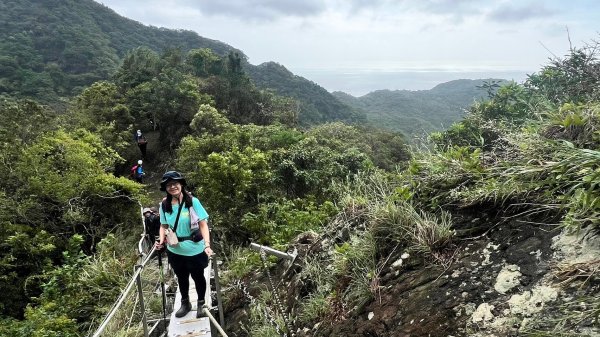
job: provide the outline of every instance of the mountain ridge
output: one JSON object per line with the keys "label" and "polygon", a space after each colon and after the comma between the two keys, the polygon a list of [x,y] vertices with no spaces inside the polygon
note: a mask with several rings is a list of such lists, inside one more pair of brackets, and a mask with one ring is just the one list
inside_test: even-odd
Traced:
{"label": "mountain ridge", "polygon": [[[305,124],[339,121],[352,122],[365,119],[352,109],[339,101],[315,83],[294,75],[283,74],[276,69],[251,65],[242,51],[223,42],[203,37],[193,31],[168,29],[149,26],[122,16],[106,6],[91,0],[50,0],[46,1],[20,0],[0,4],[0,26],[5,33],[0,39],[0,49],[3,55],[0,59],[0,92],[19,97],[31,97],[43,102],[55,102],[77,95],[83,88],[97,81],[108,79],[113,75],[127,52],[137,47],[144,46],[160,53],[173,48],[180,48],[184,53],[191,49],[208,48],[222,56],[231,52],[239,54],[244,68],[259,88],[272,90],[279,94],[288,94],[299,101],[300,123]],[[284,83],[267,79],[277,75]]]}
{"label": "mountain ridge", "polygon": [[460,79],[441,83],[428,90],[398,90],[380,89],[358,97],[339,91],[333,92],[332,95],[341,101],[364,113],[367,117],[368,122],[375,126],[401,132],[406,135],[414,137],[424,133],[440,130],[460,120],[464,113],[466,108],[476,101],[487,97],[487,92],[481,87],[486,83],[506,83],[506,80],[498,79],[482,79],[476,80]]}
{"label": "mountain ridge", "polygon": [[[347,120],[356,122],[360,121],[364,122],[367,119],[356,109],[352,109],[346,104],[342,102],[317,83],[298,75],[294,74],[283,65],[273,61],[264,62],[256,66],[248,66],[246,69],[253,82],[259,87],[273,89],[278,94],[295,98],[302,102],[305,102],[304,110],[305,118],[304,122],[314,123],[325,122],[327,117],[323,113],[319,111],[318,106],[325,107],[325,111],[336,120]],[[320,98],[320,102],[314,102],[310,97],[316,97]],[[298,88],[303,88],[303,90],[298,90]]]}

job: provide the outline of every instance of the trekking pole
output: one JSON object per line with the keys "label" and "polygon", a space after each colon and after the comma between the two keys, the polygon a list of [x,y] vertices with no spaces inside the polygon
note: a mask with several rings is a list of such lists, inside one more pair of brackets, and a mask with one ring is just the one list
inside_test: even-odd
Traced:
{"label": "trekking pole", "polygon": [[[158,251],[158,263],[160,276],[161,286],[162,301],[163,311],[163,325],[165,333],[167,331],[166,320],[166,294],[165,287],[163,270],[162,255],[162,249]],[[155,240],[158,242],[159,240],[160,239]]]}

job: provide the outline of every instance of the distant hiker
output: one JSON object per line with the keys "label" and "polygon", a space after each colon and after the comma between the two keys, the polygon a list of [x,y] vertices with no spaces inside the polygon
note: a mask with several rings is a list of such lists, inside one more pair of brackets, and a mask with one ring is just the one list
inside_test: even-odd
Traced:
{"label": "distant hiker", "polygon": [[[198,199],[185,190],[186,182],[184,178],[178,171],[168,171],[163,175],[160,185],[160,191],[166,191],[166,196],[160,204],[160,219],[161,225],[159,233],[159,240],[156,244],[156,249],[162,249],[163,245],[167,244],[168,261],[176,274],[182,299],[180,309],[175,313],[175,317],[184,317],[192,308],[189,298],[189,280],[190,274],[195,283],[198,299],[196,317],[203,317],[202,309],[205,304],[204,299],[207,285],[204,276],[204,270],[208,265],[208,257],[214,253],[210,247],[210,239],[207,221],[208,214]],[[174,240],[172,232],[176,234],[177,239]]]}
{"label": "distant hiker", "polygon": [[155,240],[159,237],[160,223],[160,217],[155,210],[153,210],[150,208],[144,208],[143,210],[145,230],[151,242],[154,244]]}
{"label": "distant hiker", "polygon": [[137,144],[140,150],[142,155],[142,159],[146,159],[146,153],[147,141],[145,137],[142,133],[141,130],[137,130],[137,131],[134,137],[135,141]]}
{"label": "distant hiker", "polygon": [[139,183],[143,183],[143,178],[145,175],[145,173],[143,169],[143,162],[142,160],[138,160],[137,165],[134,165],[130,170],[130,177]]}

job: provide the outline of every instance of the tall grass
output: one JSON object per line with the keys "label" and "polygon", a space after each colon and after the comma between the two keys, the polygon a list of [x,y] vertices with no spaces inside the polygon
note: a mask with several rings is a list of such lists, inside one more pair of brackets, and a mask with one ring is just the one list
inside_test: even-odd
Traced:
{"label": "tall grass", "polygon": [[411,251],[415,253],[434,257],[431,261],[436,261],[437,254],[449,245],[453,237],[452,220],[449,213],[441,211],[436,214],[418,208],[411,202],[406,183],[396,175],[375,171],[360,173],[347,179],[346,183],[334,185],[338,198],[340,211],[326,227],[322,233],[324,248],[334,254],[324,252],[305,257],[301,276],[309,285],[309,295],[302,301],[300,321],[309,322],[324,314],[334,320],[342,319],[362,310],[366,304],[377,298],[381,289],[380,279],[390,260],[401,252]]}

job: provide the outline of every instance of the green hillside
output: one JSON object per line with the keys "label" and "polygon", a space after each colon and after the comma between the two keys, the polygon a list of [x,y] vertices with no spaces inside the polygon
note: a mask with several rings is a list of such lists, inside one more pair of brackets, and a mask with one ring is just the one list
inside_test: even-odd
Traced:
{"label": "green hillside", "polygon": [[[287,89],[299,101],[258,90],[243,69],[244,55],[223,50],[223,54],[204,49],[158,51],[138,47],[119,56],[111,37],[92,23],[77,25],[72,12],[89,21],[107,9],[90,1],[0,2],[3,28],[14,27],[1,38],[0,156],[0,337],[66,337],[99,336],[98,327],[106,327],[101,336],[128,337],[147,335],[147,324],[154,324],[152,336],[162,335],[167,311],[182,304],[175,300],[173,273],[139,266],[142,255],[135,250],[144,227],[139,208],[158,204],[166,194],[158,192],[162,173],[173,169],[185,174],[186,190],[194,193],[210,213],[210,235],[203,238],[214,248],[223,302],[219,309],[230,337],[295,335],[299,337],[427,336],[434,337],[461,336],[598,336],[600,332],[600,236],[600,44],[596,42],[554,60],[520,84],[512,82],[497,89],[483,82],[449,82],[421,92],[378,91],[359,98],[336,94],[359,109],[381,109],[394,122],[392,110],[412,106],[402,127],[417,129],[420,123],[434,127],[466,101],[485,96],[465,109],[465,115],[442,132],[433,132],[425,152],[406,146],[403,137],[391,131],[336,122],[305,128],[296,127],[300,100],[315,102],[315,120],[328,117],[323,111],[340,111],[317,86],[311,88],[316,96],[298,94],[309,84],[275,63],[262,64],[262,85]],[[143,159],[143,184],[127,178],[128,168],[144,154],[130,136],[139,127],[148,137],[148,156]],[[267,258],[247,247],[250,241],[297,254],[292,262]],[[64,110],[27,99],[67,99]],[[16,29],[19,20],[42,27]],[[132,288],[136,279],[142,287],[143,298]],[[168,285],[169,293],[156,292],[158,283]],[[44,29],[64,32],[58,39]],[[120,296],[123,289],[132,289],[130,296]]]}
{"label": "green hillside", "polygon": [[[219,257],[225,327],[231,336],[282,336],[273,322],[292,312],[288,331],[299,331],[298,337],[419,336],[596,336],[600,332],[599,253],[600,199],[600,64],[595,55],[597,44],[548,65],[523,84],[511,83],[498,89],[489,99],[471,105],[464,118],[444,131],[433,133],[428,150],[406,149],[402,139],[390,133],[332,122],[303,131],[279,121],[290,120],[287,101],[256,91],[232,56],[221,57],[205,49],[164,55],[142,48],[128,54],[113,81],[100,81],[85,89],[62,114],[28,100],[0,99],[0,205],[0,336],[80,337],[93,335],[133,275],[139,256],[135,250],[141,230],[140,205],[156,205],[160,199],[157,181],[164,171],[172,168],[184,173],[189,187],[210,213],[211,243]],[[161,321],[163,295],[154,291],[161,274],[143,276],[147,317],[138,313],[138,295],[129,296],[102,336],[142,336],[145,322]],[[148,156],[143,165],[149,174],[144,186],[117,173],[127,152],[139,150],[131,141],[131,127],[150,117],[155,121]],[[298,253],[293,264],[263,259],[248,247],[248,241]],[[494,324],[481,329],[480,309],[494,310]],[[523,305],[537,310],[528,314],[512,307],[527,298]],[[280,312],[274,310],[276,296],[282,299]],[[543,292],[555,294],[544,301],[537,296]],[[234,102],[246,107],[244,111],[232,109]],[[180,305],[167,295],[170,308]],[[267,282],[277,285],[267,293]]]}
{"label": "green hillside", "polygon": [[261,88],[270,88],[280,95],[292,97],[303,103],[301,107],[301,122],[305,124],[312,124],[321,123],[331,120],[338,120],[350,122],[364,121],[366,118],[364,114],[356,109],[352,108],[338,100],[326,90],[317,84],[302,77],[294,74],[285,68],[284,66],[274,62],[267,62],[256,66],[252,66],[245,68],[256,85]]}
{"label": "green hillside", "polygon": [[59,97],[67,97],[79,93],[83,87],[96,81],[109,78],[116,70],[127,51],[144,45],[158,51],[171,47],[177,47],[187,50],[194,48],[209,48],[221,55],[236,49],[221,42],[204,38],[191,31],[165,29],[145,26],[138,22],[121,17],[109,8],[90,0],[77,1],[71,0],[62,1],[54,0],[44,1],[20,0],[0,2],[0,26],[3,32],[0,38],[0,93],[7,93],[19,96],[30,96],[43,101],[55,100]]}
{"label": "green hillside", "polygon": [[406,90],[379,90],[360,97],[355,97],[342,92],[333,92],[334,96],[341,101],[365,113],[369,122],[376,126],[386,128],[412,136],[416,136],[423,133],[442,129],[461,119],[465,113],[465,109],[477,100],[487,97],[487,91],[479,87],[487,83],[495,83],[502,80],[472,80],[462,79],[440,84],[429,90],[412,91]]}
{"label": "green hillside", "polygon": [[148,26],[123,17],[101,4],[90,0],[54,0],[44,1],[20,0],[16,1],[4,1],[0,3],[0,27],[3,33],[0,37],[0,92],[19,97],[31,97],[39,101],[56,103],[80,93],[83,88],[99,80],[110,79],[128,51],[143,45],[159,53],[172,48],[179,48],[184,53],[192,49],[208,48],[222,57],[231,51],[239,55],[244,68],[256,83],[259,89],[270,89],[276,93],[290,96],[298,100],[301,124],[339,120],[350,121],[360,120],[356,113],[317,85],[292,74],[281,76],[280,72],[269,66],[254,66],[246,62],[246,56],[240,51],[224,43],[202,37],[191,31],[166,29]]}

